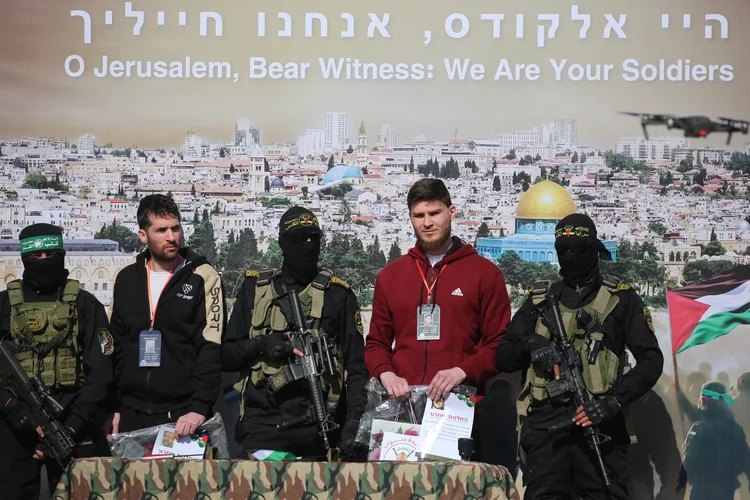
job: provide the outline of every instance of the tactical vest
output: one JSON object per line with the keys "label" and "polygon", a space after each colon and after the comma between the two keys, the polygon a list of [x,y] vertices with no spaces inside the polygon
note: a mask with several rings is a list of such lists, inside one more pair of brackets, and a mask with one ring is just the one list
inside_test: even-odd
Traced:
{"label": "tactical vest", "polygon": [[[249,338],[254,338],[276,332],[288,333],[293,341],[293,332],[290,332],[287,320],[280,308],[273,305],[273,300],[279,296],[273,284],[281,272],[277,270],[258,272]],[[310,334],[317,337],[324,333],[321,326],[321,321],[326,289],[333,283],[348,287],[346,283],[335,277],[329,269],[321,269],[315,279],[305,288],[298,295],[304,316],[311,324],[307,329]],[[261,360],[250,367],[248,375],[234,387],[243,394],[249,382],[258,389],[267,383],[276,392],[290,382],[284,375],[285,361],[273,362]],[[330,349],[338,375],[334,381],[321,376],[321,385],[323,390],[328,392],[327,408],[330,413],[334,413],[339,401],[343,384],[347,376],[342,364],[339,346],[336,337],[328,335]],[[244,397],[241,409],[241,417],[244,416]],[[248,271],[247,276],[252,276],[253,271]],[[316,362],[320,362],[316,353]]]}
{"label": "tactical vest", "polygon": [[78,313],[76,303],[80,288],[79,282],[75,280],[67,280],[63,290],[61,301],[49,302],[25,302],[22,287],[22,280],[14,280],[7,285],[11,309],[11,334],[15,343],[20,348],[16,358],[29,377],[39,376],[48,388],[73,387],[82,384],[82,373],[80,367],[78,337]]}
{"label": "tactical vest", "polygon": [[[564,328],[569,340],[581,356],[583,377],[587,391],[592,398],[601,398],[605,396],[619,377],[629,369],[627,355],[625,351],[619,357],[604,346],[604,328],[589,328],[588,332],[577,320],[577,310],[570,309],[560,304],[559,306]],[[593,322],[602,325],[619,303],[618,291],[629,289],[629,285],[623,284],[616,278],[603,275],[601,285],[594,300],[581,308],[593,318]],[[526,384],[519,397],[518,408],[519,415],[525,415],[531,402],[544,403],[550,398],[546,388],[547,383],[552,380],[552,374],[546,370],[539,369],[531,365],[526,374]],[[551,280],[536,282],[529,296],[536,307],[544,300],[552,284]],[[550,333],[540,317],[536,320],[535,333],[549,339]],[[601,342],[599,351],[592,365],[588,360],[591,340]]]}

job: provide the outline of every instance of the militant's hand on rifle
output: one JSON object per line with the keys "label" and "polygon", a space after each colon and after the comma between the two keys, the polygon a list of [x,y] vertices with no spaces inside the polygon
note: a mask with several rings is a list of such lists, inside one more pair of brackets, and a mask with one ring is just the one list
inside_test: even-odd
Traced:
{"label": "militant's hand on rifle", "polygon": [[259,337],[260,344],[261,356],[268,361],[274,362],[283,360],[293,355],[302,357],[303,353],[294,347],[286,333],[276,332]]}
{"label": "militant's hand on rifle", "polygon": [[15,356],[16,346],[5,341],[0,346],[0,384],[5,387],[0,392],[0,402],[2,402],[2,412],[10,425],[16,427],[18,433],[37,433],[42,444],[34,454],[35,458],[53,458],[63,469],[70,460],[76,445],[72,431],[58,420],[63,412],[63,407],[49,395],[49,391],[38,377],[29,378],[18,362]]}
{"label": "militant's hand on rifle", "polygon": [[295,428],[313,423],[318,426],[320,434],[323,438],[326,451],[331,449],[328,433],[339,427],[333,420],[334,411],[327,408],[326,400],[322,390],[321,377],[336,376],[329,344],[325,335],[314,336],[307,330],[307,326],[298,295],[294,289],[275,299],[275,304],[279,306],[295,336],[293,344],[301,355],[285,368],[289,380],[306,380],[310,405],[308,414],[302,417],[282,422],[276,426],[282,431]]}
{"label": "militant's hand on rifle", "polygon": [[620,405],[616,398],[610,395],[603,399],[585,401],[584,405],[578,407],[573,421],[577,426],[587,427],[592,425],[596,426],[613,418],[621,409]]}
{"label": "militant's hand on rifle", "polygon": [[[41,441],[45,435],[40,425],[34,426],[34,418],[28,406],[23,402],[11,397],[5,398],[6,400],[2,413],[13,430],[20,436],[26,435],[27,436],[36,435]],[[46,459],[45,453],[48,447],[41,443],[34,451],[33,458],[40,460]],[[72,428],[68,428],[73,438],[75,434]]]}
{"label": "militant's hand on rifle", "polygon": [[[536,361],[548,365],[562,365],[562,380],[547,383],[547,390],[551,398],[565,394],[570,394],[578,408],[578,414],[576,418],[583,424],[585,418],[590,424],[582,428],[589,444],[594,451],[606,486],[611,485],[600,447],[601,444],[609,440],[609,437],[601,435],[591,423],[593,420],[602,421],[606,418],[610,418],[614,413],[600,402],[593,401],[587,391],[582,371],[582,362],[579,353],[569,342],[560,311],[558,298],[549,293],[545,299],[546,309],[542,311],[542,320],[560,349],[553,347],[545,348],[532,352],[532,362]],[[551,426],[549,430],[559,430],[578,422],[575,419]]]}
{"label": "militant's hand on rifle", "polygon": [[556,380],[560,380],[560,362],[562,361],[554,345],[545,337],[533,333],[527,341],[527,346],[531,355],[532,362],[537,368],[553,372]]}
{"label": "militant's hand on rifle", "polygon": [[299,350],[294,348],[287,334],[280,332],[275,332],[267,335],[263,335],[252,339],[246,339],[235,344],[239,358],[243,359],[245,364],[253,364],[257,362],[261,359],[268,362],[275,362],[282,361],[293,355],[301,357],[303,354]]}
{"label": "militant's hand on rifle", "polygon": [[40,438],[44,435],[40,427],[33,424],[33,415],[26,404],[11,397],[7,401],[4,407],[4,414],[7,421],[11,427],[17,434],[24,435],[36,433],[39,434]]}

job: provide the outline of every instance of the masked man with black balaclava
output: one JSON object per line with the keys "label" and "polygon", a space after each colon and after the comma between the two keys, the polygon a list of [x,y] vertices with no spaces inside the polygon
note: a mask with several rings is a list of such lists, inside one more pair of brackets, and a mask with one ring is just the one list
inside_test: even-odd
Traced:
{"label": "masked man with black balaclava", "polygon": [[[631,441],[623,409],[652,389],[663,370],[663,357],[656,338],[649,310],[635,291],[617,278],[599,274],[599,258],[611,260],[611,254],[597,237],[597,232],[592,220],[584,214],[572,214],[560,220],[555,229],[555,244],[562,280],[535,283],[527,299],[512,319],[507,333],[500,342],[496,355],[497,368],[502,372],[524,371],[524,382],[518,406],[521,421],[520,456],[526,500],[583,498],[592,499],[628,499],[626,470],[627,448]],[[584,407],[576,407],[570,394],[550,396],[546,385],[558,377],[559,365],[550,366],[541,360],[532,364],[532,354],[556,344],[542,318],[542,312],[549,306],[548,293],[558,298],[562,322],[570,343],[581,356],[584,383],[591,399]],[[606,487],[596,456],[585,438],[584,428],[592,425],[609,440],[600,446],[611,485]],[[636,365],[630,369],[626,347],[636,360]],[[568,423],[560,430],[549,430],[560,423]]]}
{"label": "masked man with black balaclava", "polygon": [[[242,392],[241,414],[236,430],[237,441],[242,444],[242,457],[253,456],[266,460],[269,451],[284,452],[308,459],[324,460],[329,457],[317,426],[310,422],[280,431],[276,424],[303,419],[310,409],[307,381],[303,380],[290,380],[285,369],[300,352],[295,350],[290,342],[293,338],[288,319],[280,305],[286,293],[292,289],[297,292],[308,331],[317,338],[326,337],[331,349],[336,377],[321,377],[321,388],[326,401],[326,410],[339,427],[330,434],[332,449],[340,448],[340,457],[345,460],[356,460],[358,450],[354,442],[360,419],[367,402],[365,388],[367,373],[364,363],[364,344],[362,320],[356,296],[346,282],[334,276],[330,270],[318,267],[322,233],[317,217],[307,209],[294,206],[284,213],[279,224],[279,245],[283,254],[282,269],[248,270],[232,311],[222,355],[223,369],[227,372],[241,372],[243,379],[236,387]],[[279,452],[269,458],[289,456]]]}
{"label": "masked man with black balaclava", "polygon": [[[20,366],[29,377],[38,376],[49,389],[51,396],[63,406],[64,410],[60,418],[61,423],[69,428],[78,446],[74,455],[78,457],[110,454],[101,428],[113,378],[113,364],[111,360],[114,347],[104,306],[93,296],[82,289],[79,282],[68,278],[61,228],[48,224],[35,224],[22,229],[19,239],[21,258],[24,268],[22,279],[7,282],[7,290],[0,292],[0,341],[14,352]],[[48,480],[52,491],[62,472],[57,463],[38,451],[40,440],[30,409],[0,382],[0,492],[3,499],[30,499],[39,497],[42,464],[46,464]]]}

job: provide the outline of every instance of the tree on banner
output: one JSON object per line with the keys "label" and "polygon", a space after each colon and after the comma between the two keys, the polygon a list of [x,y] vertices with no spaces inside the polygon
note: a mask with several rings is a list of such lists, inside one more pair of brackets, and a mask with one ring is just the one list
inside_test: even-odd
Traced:
{"label": "tree on banner", "polygon": [[695,284],[666,291],[671,329],[673,355],[694,346],[704,344],[729,333],[739,325],[750,324],[750,265],[743,265],[705,281]]}

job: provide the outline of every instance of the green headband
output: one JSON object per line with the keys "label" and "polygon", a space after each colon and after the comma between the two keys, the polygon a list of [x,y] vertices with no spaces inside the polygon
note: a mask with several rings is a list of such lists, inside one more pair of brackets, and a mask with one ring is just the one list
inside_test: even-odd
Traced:
{"label": "green headband", "polygon": [[20,249],[22,254],[40,251],[60,250],[64,250],[63,245],[63,239],[61,235],[45,235],[41,236],[36,236],[23,239],[20,242]]}
{"label": "green headband", "polygon": [[701,390],[701,394],[711,398],[718,401],[718,400],[723,399],[728,405],[732,405],[736,402],[731,397],[726,394],[724,394],[704,388]]}

